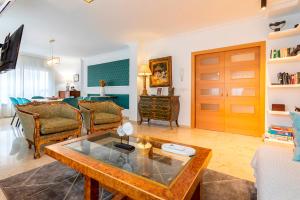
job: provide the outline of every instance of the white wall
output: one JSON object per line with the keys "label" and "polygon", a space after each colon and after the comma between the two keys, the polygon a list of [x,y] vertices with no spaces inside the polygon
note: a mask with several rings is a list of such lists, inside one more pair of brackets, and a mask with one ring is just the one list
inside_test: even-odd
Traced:
{"label": "white wall", "polygon": [[61,63],[59,65],[51,66],[50,66],[55,72],[56,91],[56,95],[58,95],[58,91],[61,90],[65,91],[66,89],[66,82],[69,81],[73,82],[73,75],[75,74],[79,74],[79,82],[71,83],[71,87],[72,86],[74,85],[77,90],[81,90],[81,79],[82,81],[81,72],[81,60],[80,58],[66,57],[60,57],[60,59]]}
{"label": "white wall", "polygon": [[173,72],[173,84],[175,88],[175,94],[180,96],[180,106],[179,123],[183,125],[190,126],[191,120],[191,52],[217,48],[228,46],[265,40],[266,39],[267,31],[266,27],[267,23],[266,19],[258,17],[230,24],[226,24],[212,27],[192,32],[181,34],[149,43],[144,46],[144,50],[147,55],[146,60],[167,56],[172,56]]}
{"label": "white wall", "polygon": [[[175,88],[175,94],[179,95],[181,106],[179,118],[179,123],[183,125],[190,126],[191,118],[191,52],[230,46],[267,40],[267,36],[270,31],[268,27],[269,22],[273,20],[262,16],[256,17],[238,21],[233,23],[224,24],[192,32],[180,34],[145,44],[143,50],[144,60],[143,62],[147,63],[149,59],[167,56],[172,56],[173,70],[173,84]],[[298,14],[297,16],[290,16],[289,19],[298,19],[298,23],[300,22],[300,18]],[[298,44],[295,40],[291,43]],[[164,92],[168,92],[166,88]],[[281,43],[283,46],[285,43]],[[266,107],[268,108],[268,102]]]}
{"label": "white wall", "polygon": [[[180,108],[179,122],[181,125],[190,126],[191,118],[191,52],[249,43],[261,41],[267,41],[267,56],[268,58],[270,47],[280,47],[292,46],[300,43],[299,37],[290,39],[288,43],[285,41],[278,41],[273,45],[266,39],[270,30],[268,27],[269,22],[276,21],[280,19],[285,19],[293,26],[296,22],[300,23],[300,14],[294,15],[273,19],[263,16],[259,16],[230,23],[218,25],[191,32],[179,34],[147,43],[142,43],[129,45],[128,49],[124,49],[100,55],[90,57],[83,59],[83,86],[84,96],[88,93],[98,93],[98,87],[87,87],[86,82],[88,65],[97,64],[128,58],[130,59],[130,87],[111,87],[107,88],[108,93],[130,93],[130,109],[127,114],[131,120],[138,120],[137,110],[138,96],[142,91],[142,80],[137,76],[138,66],[144,63],[148,63],[149,59],[167,56],[172,56],[173,70],[173,84],[175,88],[175,94],[180,96],[181,110]],[[295,90],[287,91],[287,97],[289,94],[293,97],[293,101],[288,98],[281,99],[282,90],[270,92],[267,88],[266,107],[268,110],[272,104],[279,101],[288,105],[289,109],[296,105],[300,105],[296,103],[300,98],[300,93],[295,93]],[[280,69],[267,65],[266,89],[270,81],[269,76],[274,78]],[[271,124],[281,124],[285,119],[275,118],[266,112],[266,128]],[[147,80],[148,90],[155,94],[155,88],[149,89],[149,80]],[[294,72],[293,65],[288,69]],[[167,88],[164,88],[164,94],[167,94]]]}
{"label": "white wall", "polygon": [[83,75],[83,95],[99,93],[99,87],[87,87],[87,67],[90,65],[105,63],[125,59],[130,59],[129,79],[129,86],[109,86],[105,87],[106,94],[129,94],[129,110],[124,110],[123,114],[128,117],[132,120],[137,121],[137,85],[136,81],[137,73],[136,68],[137,70],[136,46],[131,44],[128,48],[120,50],[94,56],[83,58],[83,67],[82,71]]}

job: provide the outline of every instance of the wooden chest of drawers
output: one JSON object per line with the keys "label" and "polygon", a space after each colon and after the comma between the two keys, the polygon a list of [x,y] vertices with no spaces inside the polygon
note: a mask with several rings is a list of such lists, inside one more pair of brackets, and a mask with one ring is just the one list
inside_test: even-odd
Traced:
{"label": "wooden chest of drawers", "polygon": [[59,98],[69,98],[71,96],[75,98],[81,97],[80,96],[80,91],[59,91]]}
{"label": "wooden chest of drawers", "polygon": [[156,120],[160,120],[169,121],[171,127],[172,129],[172,122],[175,121],[177,126],[179,126],[178,123],[178,117],[180,108],[179,97],[180,96],[140,96],[140,100],[138,105],[140,117],[141,117],[140,124],[142,123],[145,117],[148,121],[149,124],[150,120],[151,119]]}

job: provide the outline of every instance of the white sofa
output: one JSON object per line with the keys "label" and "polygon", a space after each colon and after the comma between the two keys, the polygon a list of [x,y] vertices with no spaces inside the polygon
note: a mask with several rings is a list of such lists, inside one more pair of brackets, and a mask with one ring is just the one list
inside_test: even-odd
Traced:
{"label": "white sofa", "polygon": [[252,166],[254,169],[254,173],[256,180],[257,194],[258,200],[300,200],[300,162],[296,162],[292,160],[293,156],[293,147],[284,147],[278,146],[264,145],[258,149],[252,161]]}

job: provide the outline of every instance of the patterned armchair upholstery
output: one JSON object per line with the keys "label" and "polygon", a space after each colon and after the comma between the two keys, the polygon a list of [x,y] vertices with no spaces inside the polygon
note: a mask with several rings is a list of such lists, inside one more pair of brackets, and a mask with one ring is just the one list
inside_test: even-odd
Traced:
{"label": "patterned armchair upholstery", "polygon": [[88,101],[79,101],[80,112],[81,111],[86,129],[87,129],[88,133],[95,133],[101,131],[112,129],[116,128],[122,124],[123,117],[122,116],[122,112],[120,112],[124,109],[122,108],[113,102],[108,101],[104,102]]}
{"label": "patterned armchair upholstery", "polygon": [[73,136],[79,137],[81,133],[82,122],[81,118],[80,111],[67,104],[62,102],[34,102],[24,105],[17,105],[17,113],[21,122],[25,136],[30,148],[34,144],[35,150],[34,158],[40,158],[40,145],[48,143],[52,141],[61,141]]}

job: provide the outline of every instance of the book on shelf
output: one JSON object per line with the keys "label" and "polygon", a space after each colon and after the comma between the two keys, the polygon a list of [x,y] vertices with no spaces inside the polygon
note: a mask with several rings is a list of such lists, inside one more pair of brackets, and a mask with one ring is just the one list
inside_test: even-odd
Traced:
{"label": "book on shelf", "polygon": [[269,138],[284,141],[293,141],[294,131],[295,130],[291,127],[281,126],[275,126],[273,125],[269,127],[268,132],[265,136],[265,138]]}
{"label": "book on shelf", "polygon": [[270,135],[266,135],[265,138],[268,139],[279,140],[277,141],[292,142],[293,141],[293,137],[289,137],[285,136],[276,135],[268,134]]}

